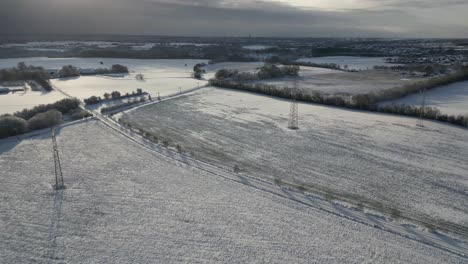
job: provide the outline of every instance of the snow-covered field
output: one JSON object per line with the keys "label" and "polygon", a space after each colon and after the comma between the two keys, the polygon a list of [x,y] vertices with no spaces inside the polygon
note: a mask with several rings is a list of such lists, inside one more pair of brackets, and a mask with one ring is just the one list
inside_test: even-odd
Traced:
{"label": "snow-covered field", "polygon": [[46,93],[45,92],[27,91],[25,92],[20,92],[5,94],[0,94],[0,114],[12,114],[17,111],[20,111],[28,107],[28,109],[41,104],[46,104],[53,103],[66,97],[64,95],[58,92],[54,91]]}
{"label": "snow-covered field", "polygon": [[[442,113],[452,115],[468,115],[468,81],[452,84],[427,91],[426,96],[426,106],[437,107]],[[420,106],[422,103],[422,94],[413,94],[400,99],[386,102],[381,104],[400,104]]]}
{"label": "snow-covered field", "polygon": [[[323,68],[300,66],[299,79],[300,89],[307,93],[317,92],[322,94],[331,95],[353,95],[362,94],[379,91],[396,87],[402,86],[408,83],[420,80],[415,78],[411,79],[401,77],[399,73],[383,71],[347,72]],[[237,70],[241,72],[257,73],[264,64],[263,62],[225,62],[205,66],[206,73],[204,76],[207,80],[215,77],[215,73],[221,69]],[[289,78],[274,79],[257,81],[254,82],[283,87],[292,87],[294,82]]]}
{"label": "snow-covered field", "polygon": [[204,70],[207,72],[204,74],[204,78],[208,80],[214,78],[217,71],[221,70],[222,69],[237,70],[240,72],[247,72],[254,73],[259,71],[257,70],[265,64],[262,62],[223,62],[221,63],[209,64],[204,67]]}
{"label": "snow-covered field", "polygon": [[[193,79],[191,76],[195,64],[207,61],[199,60],[149,60],[127,59],[84,58],[18,58],[16,59],[0,59],[0,68],[4,68],[16,66],[18,62],[24,62],[29,65],[41,66],[47,69],[56,69],[60,68],[64,65],[72,65],[83,68],[108,68],[115,64],[121,64],[126,66],[130,69],[130,74],[124,75],[115,75],[83,76],[78,78],[60,79],[52,80],[52,84],[70,95],[83,99],[93,95],[100,96],[107,92],[118,91],[124,93],[135,91],[139,87],[153,96],[170,94],[200,86],[206,85],[207,81]],[[139,81],[134,77],[138,74],[144,74],[144,81]],[[24,104],[22,101],[17,104]],[[102,66],[100,62],[104,62]]]}
{"label": "snow-covered field", "polygon": [[184,164],[169,160],[137,146],[107,127],[94,120],[60,129],[58,139],[66,190],[56,193],[50,188],[54,181],[51,139],[48,134],[19,142],[10,140],[0,141],[0,180],[0,259],[7,263],[220,263],[465,263],[466,259],[371,227],[359,224],[257,189],[188,167]]}
{"label": "snow-covered field", "polygon": [[284,181],[308,186],[314,190],[328,190],[334,194],[349,197],[356,201],[369,201],[380,204],[384,207],[398,209],[405,215],[420,219],[426,218],[466,227],[468,226],[468,206],[465,202],[468,185],[468,133],[466,129],[430,122],[422,129],[415,126],[417,119],[345,110],[308,104],[299,104],[300,131],[287,130],[289,101],[249,93],[213,88],[204,88],[193,94],[125,113],[121,116],[137,125],[153,131],[162,138],[181,145],[198,159],[233,168],[236,163],[245,172],[257,177],[269,179],[280,178]]}
{"label": "snow-covered field", "polygon": [[385,58],[381,57],[366,57],[344,56],[327,56],[329,57],[324,57],[304,58],[298,59],[298,61],[312,63],[329,64],[331,63],[339,65],[343,68],[346,64],[348,67],[348,69],[357,70],[368,70],[373,69],[374,66],[394,66],[397,64],[390,64],[386,62]]}
{"label": "snow-covered field", "polygon": [[[327,69],[301,66],[299,84],[299,88],[305,92],[317,92],[322,94],[333,95],[340,94],[353,95],[362,94],[384,90],[405,85],[409,82],[417,81],[417,79],[405,79],[401,78],[400,74],[391,72],[381,71],[349,72],[345,72]],[[293,83],[289,78],[280,79],[262,80],[261,83],[278,86],[279,87],[292,87]]]}

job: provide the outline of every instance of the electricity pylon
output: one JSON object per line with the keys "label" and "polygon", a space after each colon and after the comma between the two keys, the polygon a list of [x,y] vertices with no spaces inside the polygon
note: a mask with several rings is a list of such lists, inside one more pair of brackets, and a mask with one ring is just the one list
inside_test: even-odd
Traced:
{"label": "electricity pylon", "polygon": [[417,126],[422,127],[424,127],[424,116],[425,112],[426,98],[426,89],[422,89],[420,92],[422,96],[422,106],[420,112],[420,116],[417,122]]}
{"label": "electricity pylon", "polygon": [[299,129],[298,122],[298,105],[297,100],[298,84],[297,80],[295,81],[294,82],[294,86],[292,90],[291,91],[291,101],[289,117],[288,126],[289,129],[295,130]]}
{"label": "electricity pylon", "polygon": [[54,157],[55,173],[55,178],[56,182],[54,186],[56,190],[61,190],[65,189],[65,187],[62,172],[60,160],[58,147],[56,139],[55,128],[52,128],[52,135],[53,153]]}

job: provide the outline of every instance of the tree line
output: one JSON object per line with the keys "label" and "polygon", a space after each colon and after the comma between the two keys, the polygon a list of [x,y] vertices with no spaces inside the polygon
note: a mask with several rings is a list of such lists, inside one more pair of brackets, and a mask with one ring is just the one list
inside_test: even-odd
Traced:
{"label": "tree line", "polygon": [[79,108],[79,100],[66,98],[55,103],[51,104],[37,106],[31,109],[26,109],[17,112],[12,115],[10,114],[5,114],[0,116],[0,139],[3,138],[19,135],[32,131],[51,127],[55,126],[63,122],[63,115],[68,114],[75,120],[91,116],[88,112],[84,111]]}
{"label": "tree line", "polygon": [[92,105],[97,104],[105,100],[114,99],[122,99],[131,97],[138,96],[145,94],[142,89],[138,88],[136,92],[134,90],[131,94],[129,93],[125,93],[127,94],[123,95],[118,91],[114,91],[110,93],[104,93],[103,98],[96,96],[92,96],[88,98],[84,99],[85,104],[88,105]]}
{"label": "tree line", "polygon": [[20,62],[16,67],[4,69],[0,69],[0,82],[16,81],[33,80],[39,84],[47,91],[51,91],[52,88],[48,80],[49,79],[48,74],[43,67],[36,67],[31,65],[27,66],[24,62]]}
{"label": "tree line", "polygon": [[215,77],[216,80],[231,80],[244,81],[261,80],[278,78],[289,77],[298,77],[299,75],[300,67],[296,65],[291,65],[279,66],[272,64],[267,63],[259,69],[259,71],[255,73],[244,72],[240,72],[237,70],[225,69],[221,69],[216,72]]}

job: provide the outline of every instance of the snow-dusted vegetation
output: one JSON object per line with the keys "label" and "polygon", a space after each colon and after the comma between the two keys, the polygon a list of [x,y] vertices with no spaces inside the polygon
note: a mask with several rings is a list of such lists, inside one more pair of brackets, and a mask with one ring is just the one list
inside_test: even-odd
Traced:
{"label": "snow-dusted vegetation", "polygon": [[[353,95],[364,94],[373,92],[377,92],[395,87],[399,87],[412,82],[417,81],[417,79],[403,79],[398,73],[374,71],[358,72],[344,72],[328,69],[312,67],[301,66],[299,74],[301,78],[298,81],[302,93],[308,93],[317,92],[326,95]],[[273,79],[269,80],[263,80],[259,83],[278,86],[276,87],[293,87],[293,82],[289,79]]]}
{"label": "snow-dusted vegetation", "polygon": [[[425,102],[426,106],[431,107],[435,107],[439,109],[443,114],[456,115],[468,115],[468,82],[463,82],[455,83],[448,85],[433,89],[426,92],[426,97]],[[413,94],[400,99],[395,100],[382,103],[382,105],[392,104],[403,105],[421,106],[423,102],[423,94]]]}
{"label": "snow-dusted vegetation", "polygon": [[0,191],[0,257],[4,263],[80,263],[84,262],[141,263],[207,262],[232,263],[236,262],[293,263],[463,263],[465,259],[436,248],[336,216],[252,187],[195,169],[186,163],[178,163],[142,148],[97,121],[90,121],[59,129],[57,135],[66,190],[56,192],[52,190],[54,178],[50,133],[21,141],[8,140],[0,141],[0,165],[2,169]]}
{"label": "snow-dusted vegetation", "polygon": [[438,226],[465,232],[468,225],[468,210],[463,189],[467,188],[468,136],[466,129],[429,122],[425,128],[416,128],[416,119],[338,109],[307,104],[300,104],[300,129],[296,132],[287,130],[289,101],[253,94],[206,87],[194,94],[125,113],[121,116],[135,127],[142,127],[155,133],[160,137],[182,145],[197,158],[213,163],[229,167],[237,165],[247,173],[272,181],[276,179],[309,189],[313,192],[330,194],[334,197],[369,205],[387,212],[394,210],[408,217],[425,221]]}

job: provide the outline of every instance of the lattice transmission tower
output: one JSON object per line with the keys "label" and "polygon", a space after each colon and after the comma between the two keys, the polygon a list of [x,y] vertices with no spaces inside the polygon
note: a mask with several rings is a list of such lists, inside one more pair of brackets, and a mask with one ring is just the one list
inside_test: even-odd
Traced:
{"label": "lattice transmission tower", "polygon": [[58,147],[56,139],[56,132],[55,128],[52,128],[52,137],[53,151],[55,170],[55,180],[56,180],[54,188],[57,190],[61,190],[65,189],[65,187],[62,172],[60,160]]}
{"label": "lattice transmission tower", "polygon": [[294,81],[294,86],[291,90],[291,97],[292,101],[291,101],[289,117],[288,128],[294,130],[300,129],[299,128],[299,124],[298,126],[299,120],[298,106],[297,99],[298,85],[298,81]]}
{"label": "lattice transmission tower", "polygon": [[420,94],[421,92],[422,100],[420,114],[420,116],[417,122],[417,126],[422,127],[424,127],[424,118],[426,102],[426,89],[421,89]]}

